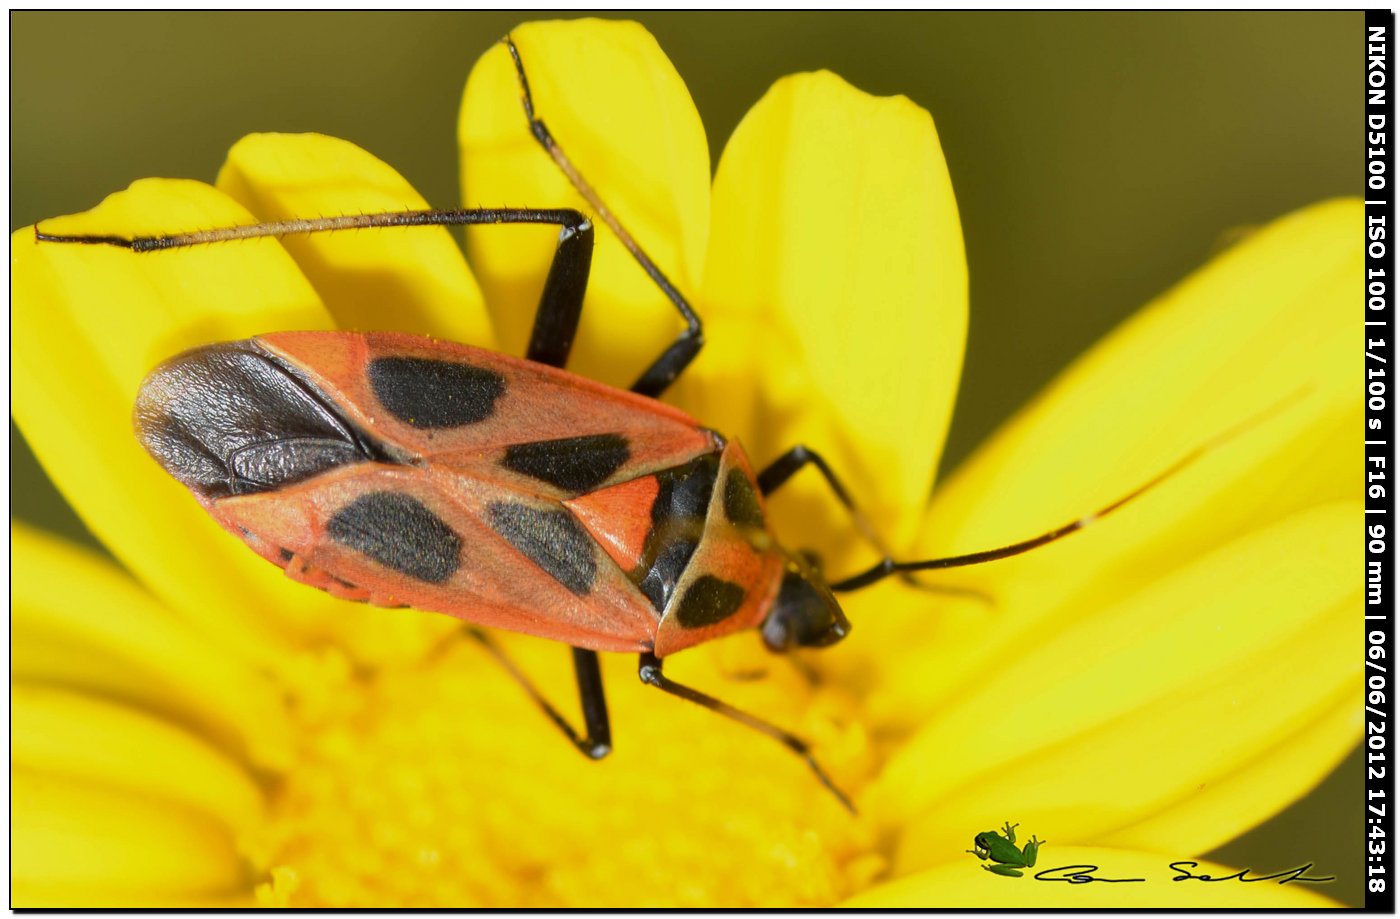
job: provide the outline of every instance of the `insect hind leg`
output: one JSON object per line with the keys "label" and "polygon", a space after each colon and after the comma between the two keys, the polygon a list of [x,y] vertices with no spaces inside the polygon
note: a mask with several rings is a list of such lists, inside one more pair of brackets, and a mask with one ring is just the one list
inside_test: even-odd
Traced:
{"label": "insect hind leg", "polygon": [[522,104],[532,135],[596,214],[598,219],[608,227],[672,304],[687,326],[663,353],[656,358],[631,387],[634,392],[653,397],[661,395],[698,354],[704,343],[701,320],[688,301],[628,232],[566,155],[542,119],[537,116],[528,79],[520,53],[511,36],[507,35],[502,40],[512,59],[521,93]]}

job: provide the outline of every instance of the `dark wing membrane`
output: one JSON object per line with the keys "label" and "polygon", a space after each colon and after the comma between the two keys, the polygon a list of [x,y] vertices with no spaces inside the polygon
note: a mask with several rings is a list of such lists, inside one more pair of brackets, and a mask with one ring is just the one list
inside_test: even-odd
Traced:
{"label": "dark wing membrane", "polygon": [[211,509],[220,522],[266,549],[264,556],[314,568],[337,581],[366,590],[369,602],[442,612],[479,625],[503,628],[596,650],[637,651],[650,649],[659,615],[566,507],[505,485],[454,474],[439,467],[365,463],[335,470],[274,493],[237,496],[218,501]]}
{"label": "dark wing membrane", "polygon": [[502,479],[551,497],[573,495],[684,463],[717,447],[717,437],[680,411],[653,400],[607,386],[561,370],[469,346],[395,333],[298,332],[267,335],[258,340],[299,370],[358,427],[392,447],[477,478]]}
{"label": "dark wing membrane", "polygon": [[142,383],[133,412],[138,439],[167,471],[206,501],[232,495],[274,490],[338,467],[382,458],[382,454],[307,380],[252,340],[211,345],[187,351],[159,365]]}

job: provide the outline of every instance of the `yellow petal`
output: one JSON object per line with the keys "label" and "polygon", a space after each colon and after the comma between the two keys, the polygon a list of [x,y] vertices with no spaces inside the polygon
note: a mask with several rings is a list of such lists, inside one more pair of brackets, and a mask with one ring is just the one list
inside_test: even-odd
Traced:
{"label": "yellow petal", "polygon": [[214,895],[247,887],[244,864],[237,854],[231,837],[213,820],[181,808],[89,784],[20,768],[11,771],[12,879],[17,886],[54,889],[61,886],[73,891],[75,899],[86,899],[81,892],[84,888],[101,888],[136,898],[167,900],[177,895]]}
{"label": "yellow petal", "polygon": [[1233,430],[1239,432],[1114,516],[1058,543],[1005,561],[947,572],[940,581],[979,589],[993,598],[992,604],[944,603],[908,594],[861,620],[857,648],[882,655],[877,678],[890,681],[874,704],[881,722],[909,725],[972,682],[993,678],[1007,649],[1039,642],[1082,614],[1188,563],[1211,548],[1308,507],[1353,495],[1361,460],[1359,391],[1361,319],[1351,307],[1361,266],[1360,202],[1342,201],[1316,205],[1274,222],[1194,274],[1088,353],[959,471],[931,508],[917,554],[934,557],[1006,545],[1082,517],[1140,486],[1190,452]]}
{"label": "yellow petal", "polygon": [[248,830],[261,813],[261,794],[246,771],[200,739],[166,721],[113,702],[62,689],[22,683],[11,686],[12,766],[54,778],[69,779],[179,806],[219,821],[231,835]]}
{"label": "yellow petal", "polygon": [[[140,255],[108,247],[37,243],[27,228],[11,236],[14,410],[18,424],[53,480],[96,535],[134,572],[174,607],[226,642],[229,650],[274,659],[283,646],[276,635],[299,613],[314,616],[330,602],[291,584],[209,520],[198,504],[141,449],[131,432],[131,408],[141,380],[155,364],[193,345],[242,337],[275,328],[328,328],[330,323],[315,294],[281,247],[271,239]],[[251,215],[209,186],[187,181],[147,180],[111,197],[87,214],[42,222],[49,233],[156,233],[248,223]]]}
{"label": "yellow petal", "polygon": [[154,712],[197,731],[223,748],[262,766],[284,765],[291,753],[291,725],[273,687],[219,644],[195,632],[111,564],[81,549],[12,523],[11,546],[13,564],[23,575],[12,580],[12,678],[82,690]]}
{"label": "yellow petal", "polygon": [[[1195,866],[1182,864],[1182,870],[1171,869],[1172,856],[1122,849],[1055,845],[1042,846],[1036,865],[1019,878],[1000,876],[981,869],[982,863],[970,854],[906,878],[872,888],[841,905],[855,909],[948,908],[1051,908],[1080,910],[1139,908],[1191,908],[1316,909],[1342,905],[1326,897],[1331,885],[1323,883],[1259,881],[1175,879],[1189,875],[1225,878],[1241,870],[1198,859]],[[1057,882],[1034,879],[1034,873],[1069,866],[1094,866],[1098,869],[1084,875],[1101,879],[1144,879],[1119,883]],[[1296,864],[1251,871],[1249,877],[1257,878]],[[1308,877],[1325,878],[1329,873],[1319,868],[1305,872]],[[1073,876],[1072,870],[1058,873],[1060,877]],[[962,843],[966,849],[972,838],[970,834]]]}
{"label": "yellow petal", "polygon": [[[687,381],[686,400],[706,422],[743,439],[760,464],[801,441],[824,454],[895,542],[908,539],[928,496],[950,415],[962,361],[967,318],[967,274],[956,204],[936,132],[929,114],[903,97],[873,98],[826,72],[789,77],[776,84],[743,120],[725,149],[715,183],[711,243],[702,297],[711,341]],[[849,535],[852,527],[824,485],[811,480],[774,500],[796,533],[821,529]],[[829,526],[813,526],[825,513]]]}
{"label": "yellow petal", "polygon": [[[849,815],[788,749],[740,725],[639,683],[634,658],[605,654],[603,666],[616,747],[609,757],[596,763],[579,755],[504,670],[477,645],[465,640],[449,645],[433,664],[383,672],[374,684],[353,680],[342,687],[346,711],[306,732],[306,757],[275,798],[272,901],[297,906],[396,906],[419,907],[826,906],[852,893],[883,865],[865,824]],[[793,663],[754,649],[767,673],[728,674],[702,649],[668,659],[667,675],[791,728],[817,743],[817,754],[844,788],[857,788],[869,751],[849,698],[829,688],[814,688]],[[504,637],[511,659],[577,724],[576,690],[567,651],[552,643]]]}
{"label": "yellow petal", "polygon": [[40,885],[14,881],[11,886],[11,903],[14,908],[47,909],[111,909],[120,908],[206,910],[248,910],[258,905],[252,890],[210,895],[175,894],[149,891],[135,893],[118,887],[88,887],[78,888],[66,883]]}
{"label": "yellow petal", "polygon": [[[491,347],[494,339],[480,292],[448,229],[422,227],[313,234],[285,239],[284,245],[322,297],[340,328],[405,331]],[[232,147],[218,178],[218,187],[262,221],[418,209],[430,206],[395,170],[348,141],[316,134],[257,134],[245,137]]]}
{"label": "yellow petal", "polygon": [[[1350,749],[1361,735],[1355,694],[1361,671],[1350,624],[1359,598],[1358,503],[1341,502],[1308,511],[1234,542],[1106,608],[1090,610],[1041,640],[1002,654],[997,676],[970,687],[900,748],[888,764],[868,802],[874,817],[900,833],[896,868],[901,874],[937,863],[997,813],[1012,813],[1045,836],[1068,844],[1110,839],[1159,848],[1134,825],[1160,820],[1173,830],[1162,842],[1185,852],[1205,852],[1297,799]],[[1241,807],[1224,791],[1247,784],[1253,789]],[[1352,715],[1342,730],[1335,724],[1339,709],[1350,704]]]}
{"label": "yellow petal", "polygon": [[[658,266],[683,291],[693,293],[702,267],[709,224],[709,158],[703,127],[682,80],[650,34],[635,22],[578,20],[526,23],[512,32],[528,74],[537,112],[579,171]],[[583,201],[532,136],[521,105],[516,75],[505,47],[498,45],[482,57],[469,76],[459,122],[464,205],[475,207],[586,208]],[[601,221],[595,221],[597,243],[583,320],[570,369],[618,385],[629,385],[683,328],[675,310]],[[468,231],[469,253],[490,305],[503,350],[522,354],[558,233],[554,227],[480,227]]]}
{"label": "yellow petal", "polygon": [[1239,826],[1255,826],[1278,813],[1285,805],[1282,797],[1297,797],[1287,790],[1315,787],[1338,766],[1338,753],[1356,745],[1359,727],[1355,691],[1349,687],[1331,698],[1332,708],[1322,705],[1318,714],[1270,749],[1215,782],[1211,782],[1186,798],[1173,802],[1171,806],[1102,837],[1107,844],[1174,852],[1186,851],[1202,839],[1200,828],[1213,818],[1209,815],[1229,810],[1237,814]]}

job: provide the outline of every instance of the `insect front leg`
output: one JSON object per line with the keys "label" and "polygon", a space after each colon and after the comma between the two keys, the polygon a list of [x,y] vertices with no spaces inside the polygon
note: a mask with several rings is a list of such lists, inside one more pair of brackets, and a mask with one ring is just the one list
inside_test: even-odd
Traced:
{"label": "insect front leg", "polygon": [[[757,481],[760,490],[765,497],[778,489],[799,471],[810,464],[817,469],[841,505],[847,510],[858,533],[884,558],[891,555],[889,548],[869,519],[854,501],[848,490],[826,460],[819,453],[804,445],[797,445],[775,459],[757,475]],[[932,593],[973,598],[990,603],[991,598],[979,591],[964,588],[924,583],[913,575],[903,574],[901,580],[913,587]]]}
{"label": "insect front leg", "polygon": [[677,683],[664,675],[661,659],[649,652],[639,655],[639,677],[642,682],[677,697],[699,705],[775,739],[803,759],[819,780],[841,803],[848,810],[855,814],[855,809],[849,798],[836,786],[814,757],[806,741],[760,718],[699,691]]}
{"label": "insect front leg", "polygon": [[881,556],[889,556],[889,550],[869,519],[858,507],[843,484],[827,462],[820,454],[804,445],[797,445],[774,460],[757,475],[757,483],[762,494],[766,497],[784,484],[795,474],[807,465],[816,466],[837,499],[848,512],[858,532],[877,549]]}
{"label": "insect front leg", "polygon": [[[815,466],[841,505],[847,510],[858,533],[878,551],[882,558],[889,558],[891,554],[888,546],[865,514],[860,509],[830,465],[820,454],[804,445],[797,445],[775,459],[757,475],[757,481],[760,491],[765,497],[778,489],[800,470],[808,465]],[[993,602],[991,597],[980,591],[967,588],[928,583],[911,574],[900,574],[900,580],[911,586],[930,593],[970,598],[986,603]]]}

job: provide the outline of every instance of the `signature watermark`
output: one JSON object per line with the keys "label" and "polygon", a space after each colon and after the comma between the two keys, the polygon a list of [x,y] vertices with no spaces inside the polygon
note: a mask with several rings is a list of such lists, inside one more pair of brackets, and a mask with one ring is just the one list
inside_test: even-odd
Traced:
{"label": "signature watermark", "polygon": [[[1032,835],[1026,844],[1018,849],[1015,828],[1020,825],[1006,822],[1000,832],[994,830],[975,834],[972,849],[965,850],[985,863],[981,866],[989,872],[1007,877],[1021,877],[1037,863],[1040,848],[1048,843]],[[1232,881],[1242,883],[1274,882],[1281,885],[1294,882],[1305,883],[1328,883],[1335,880],[1335,876],[1315,876],[1308,874],[1314,867],[1313,862],[1268,874],[1257,874],[1253,868],[1244,868],[1229,874],[1215,875],[1199,871],[1200,862],[1192,860],[1171,861],[1167,867],[1175,874],[1168,879],[1174,882],[1220,883]],[[1138,883],[1148,881],[1143,877],[1108,877],[1099,875],[1099,865],[1085,863],[1043,868],[1032,875],[1035,880],[1073,884],[1108,883]]]}

